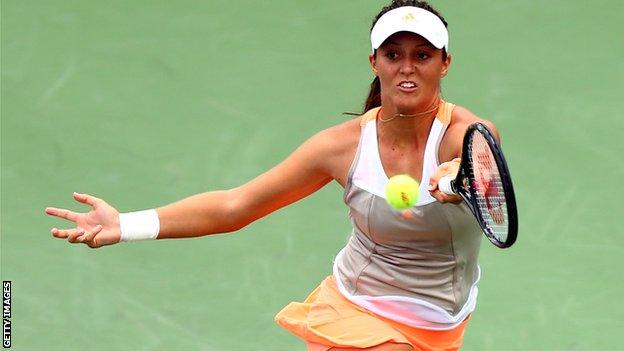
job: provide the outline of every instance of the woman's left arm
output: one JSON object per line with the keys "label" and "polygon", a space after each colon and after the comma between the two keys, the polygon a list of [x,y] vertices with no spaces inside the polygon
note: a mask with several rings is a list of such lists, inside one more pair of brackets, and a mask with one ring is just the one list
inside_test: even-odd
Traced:
{"label": "woman's left arm", "polygon": [[456,106],[452,114],[451,122],[440,144],[438,159],[442,162],[434,173],[430,178],[428,190],[433,197],[438,201],[442,203],[459,203],[463,200],[457,195],[448,195],[439,190],[438,185],[440,178],[449,175],[455,177],[458,172],[461,159],[461,153],[464,136],[469,126],[474,123],[482,123],[488,127],[492,132],[497,142],[500,144],[500,135],[495,125],[490,121],[480,118],[468,110],[460,106]]}

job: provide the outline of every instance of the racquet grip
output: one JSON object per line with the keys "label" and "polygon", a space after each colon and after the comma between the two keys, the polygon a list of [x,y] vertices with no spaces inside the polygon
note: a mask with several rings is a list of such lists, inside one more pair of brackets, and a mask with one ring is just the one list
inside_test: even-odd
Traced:
{"label": "racquet grip", "polygon": [[439,190],[446,194],[451,195],[455,194],[455,193],[451,184],[455,177],[449,175],[445,176],[444,176],[439,180],[438,185]]}

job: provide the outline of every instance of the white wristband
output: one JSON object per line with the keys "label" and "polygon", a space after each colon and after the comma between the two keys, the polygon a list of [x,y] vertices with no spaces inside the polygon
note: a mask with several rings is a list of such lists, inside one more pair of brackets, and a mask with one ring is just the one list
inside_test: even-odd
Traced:
{"label": "white wristband", "polygon": [[148,240],[155,239],[158,235],[160,227],[159,217],[155,209],[146,210],[126,213],[120,213],[119,217],[121,234],[120,241],[129,241]]}

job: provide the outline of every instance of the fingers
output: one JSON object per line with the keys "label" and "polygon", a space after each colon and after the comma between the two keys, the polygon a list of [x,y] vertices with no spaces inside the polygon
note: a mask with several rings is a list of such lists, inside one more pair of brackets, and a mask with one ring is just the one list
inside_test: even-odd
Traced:
{"label": "fingers", "polygon": [[66,209],[62,209],[51,207],[49,207],[45,209],[46,214],[57,217],[69,220],[73,222],[76,222],[78,215],[77,213]]}
{"label": "fingers", "polygon": [[435,173],[434,176],[430,177],[429,185],[427,189],[433,196],[433,193],[432,192],[436,190],[438,187],[438,182],[439,178],[438,178]]}
{"label": "fingers", "polygon": [[456,175],[458,172],[459,166],[461,159],[457,158],[450,161],[442,163],[435,171],[433,175],[431,176],[430,181],[430,190],[436,189],[440,178],[446,175]]}
{"label": "fingers", "polygon": [[71,243],[84,243],[93,248],[99,246],[96,241],[96,235],[102,231],[102,225],[97,225],[90,231],[86,231],[82,228],[64,229],[53,228],[51,231],[52,235],[57,238],[64,239]]}
{"label": "fingers", "polygon": [[431,191],[437,189],[439,180],[442,177],[451,173],[449,162],[444,162],[446,163],[443,163],[438,167],[430,178],[428,190]]}
{"label": "fingers", "polygon": [[458,203],[462,201],[460,197],[456,195],[452,195],[446,194],[439,190],[439,182],[441,178],[448,175],[455,176],[458,171],[458,167],[461,160],[458,157],[450,161],[442,163],[436,170],[429,180],[429,185],[427,189],[434,198],[438,201],[442,203]]}
{"label": "fingers", "polygon": [[77,228],[76,230],[68,234],[67,239],[68,242],[73,243],[78,243],[78,237],[79,237],[85,234],[85,230],[81,228]]}
{"label": "fingers", "polygon": [[53,228],[51,231],[52,235],[57,238],[63,239],[67,239],[70,237],[76,237],[81,235],[84,234],[84,230],[82,228],[64,229]]}
{"label": "fingers", "polygon": [[427,189],[433,195],[433,191],[438,191],[439,180],[444,176],[450,174],[446,166],[443,165],[439,167],[438,168],[430,178],[429,183],[429,185]]}
{"label": "fingers", "polygon": [[81,203],[87,204],[93,207],[94,208],[98,207],[97,206],[102,200],[96,197],[87,194],[83,194],[74,192],[73,196],[75,200]]}
{"label": "fingers", "polygon": [[[75,223],[80,214],[66,209],[62,209],[53,207],[47,207],[44,212],[49,215],[69,220]],[[87,194],[81,194],[74,192],[73,195],[74,199],[79,202],[90,205],[95,209],[102,200]]]}
{"label": "fingers", "polygon": [[430,193],[438,202],[443,203],[452,203],[456,204],[461,202],[462,200],[461,196],[456,195],[452,195],[446,194],[443,192],[439,190],[434,190],[436,191],[430,191]]}
{"label": "fingers", "polygon": [[80,237],[78,239],[79,242],[86,242],[84,243],[92,242],[97,234],[103,229],[102,225],[98,225],[92,229],[90,232],[85,233]]}

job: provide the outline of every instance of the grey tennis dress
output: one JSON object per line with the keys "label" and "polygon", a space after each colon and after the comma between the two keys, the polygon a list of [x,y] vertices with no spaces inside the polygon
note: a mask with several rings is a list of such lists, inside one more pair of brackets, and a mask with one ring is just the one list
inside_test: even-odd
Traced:
{"label": "grey tennis dress", "polygon": [[481,274],[477,261],[482,235],[478,224],[465,204],[440,204],[426,190],[430,177],[438,167],[438,151],[441,140],[448,125],[454,105],[443,102],[432,125],[425,149],[419,201],[409,210],[412,216],[406,216],[389,206],[385,200],[384,187],[388,180],[382,165],[377,141],[376,118],[379,109],[370,110],[362,117],[362,132],[357,152],[350,169],[345,188],[344,199],[350,210],[350,218],[353,228],[351,237],[335,259],[333,272],[339,292],[350,301],[379,315],[413,327],[436,330],[447,330],[456,327],[475,309],[478,290],[476,285]]}

